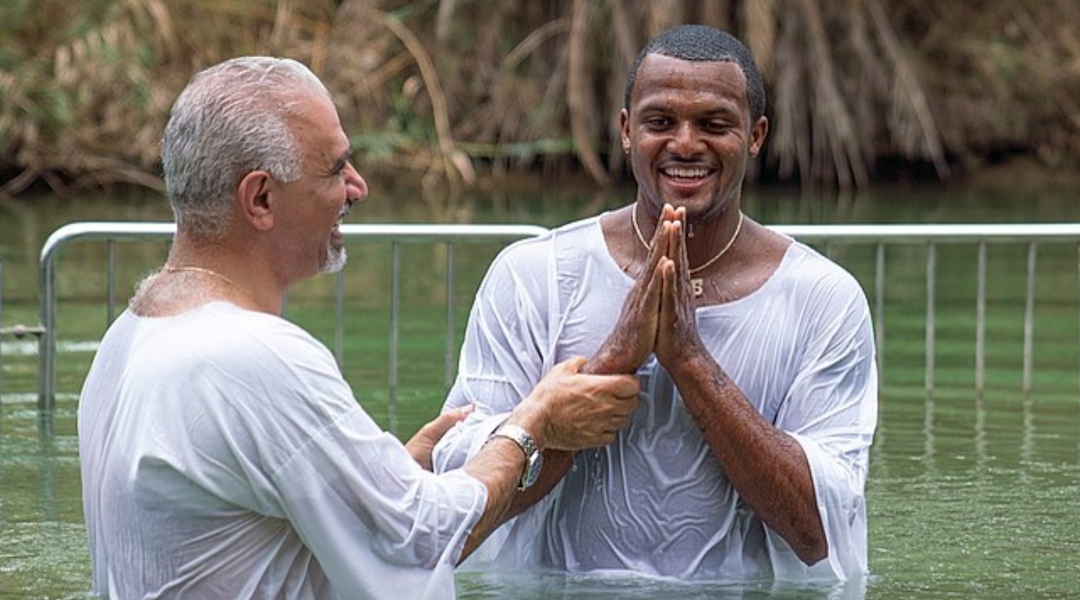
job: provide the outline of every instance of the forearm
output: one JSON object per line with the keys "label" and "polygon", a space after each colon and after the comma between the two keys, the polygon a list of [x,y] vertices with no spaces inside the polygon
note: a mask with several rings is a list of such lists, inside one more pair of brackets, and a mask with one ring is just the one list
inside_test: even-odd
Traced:
{"label": "forearm", "polygon": [[[518,490],[526,464],[526,456],[521,447],[515,442],[505,437],[491,436],[474,458],[464,465],[464,470],[487,487],[488,495],[484,513],[467,540],[461,557],[462,561],[501,524],[524,511],[545,496],[562,478],[572,463],[573,453],[565,450],[543,449],[544,462],[538,478],[527,490]],[[544,418],[535,408],[522,406],[503,423],[516,425],[528,431],[536,444],[543,448],[544,438],[542,434]]]}
{"label": "forearm", "polygon": [[805,563],[812,564],[827,556],[827,542],[817,505],[810,466],[800,444],[792,437],[765,421],[721,368],[707,354],[702,358],[685,361],[671,374],[688,410],[702,432],[703,436],[727,477],[743,499],[768,526],[782,536]]}
{"label": "forearm", "polygon": [[514,495],[506,515],[506,519],[514,518],[535,504],[549,493],[562,479],[572,466],[575,453],[570,451],[549,449],[543,452],[544,460],[543,466],[537,481],[526,490],[520,491]]}
{"label": "forearm", "polygon": [[487,488],[487,499],[484,511],[466,541],[460,560],[464,560],[500,525],[510,516],[510,509],[517,493],[518,484],[525,465],[525,456],[515,442],[507,438],[493,437],[477,455],[466,463],[463,468],[469,475],[478,480]]}

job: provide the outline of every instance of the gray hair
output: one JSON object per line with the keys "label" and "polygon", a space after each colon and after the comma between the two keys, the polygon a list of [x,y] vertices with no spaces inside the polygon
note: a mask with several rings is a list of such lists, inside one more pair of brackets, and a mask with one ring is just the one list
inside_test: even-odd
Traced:
{"label": "gray hair", "polygon": [[179,231],[217,239],[227,231],[231,221],[233,192],[244,176],[255,170],[265,170],[282,182],[296,181],[301,175],[303,157],[287,120],[298,105],[313,93],[330,99],[330,95],[320,80],[306,67],[295,60],[259,56],[234,58],[206,69],[196,75],[175,102],[162,141],[161,152],[166,188]]}

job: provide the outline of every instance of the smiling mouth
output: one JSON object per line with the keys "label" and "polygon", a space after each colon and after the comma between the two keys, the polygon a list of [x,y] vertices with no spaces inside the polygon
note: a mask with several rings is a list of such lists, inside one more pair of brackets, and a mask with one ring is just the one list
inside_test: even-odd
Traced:
{"label": "smiling mouth", "polygon": [[712,172],[708,169],[702,168],[695,168],[673,167],[660,170],[665,176],[671,179],[690,181],[700,180],[708,176]]}
{"label": "smiling mouth", "polygon": [[334,223],[334,228],[339,228],[342,223],[346,217],[350,214],[352,209],[355,202],[349,199],[345,204]]}

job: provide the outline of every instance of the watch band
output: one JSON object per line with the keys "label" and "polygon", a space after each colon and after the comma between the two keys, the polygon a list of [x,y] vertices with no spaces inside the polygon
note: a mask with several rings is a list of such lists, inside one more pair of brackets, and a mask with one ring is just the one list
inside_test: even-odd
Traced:
{"label": "watch band", "polygon": [[489,440],[495,437],[504,437],[515,442],[522,451],[526,459],[526,464],[518,486],[518,490],[524,490],[531,486],[537,480],[542,464],[542,455],[533,437],[522,427],[512,424],[502,424],[489,436]]}

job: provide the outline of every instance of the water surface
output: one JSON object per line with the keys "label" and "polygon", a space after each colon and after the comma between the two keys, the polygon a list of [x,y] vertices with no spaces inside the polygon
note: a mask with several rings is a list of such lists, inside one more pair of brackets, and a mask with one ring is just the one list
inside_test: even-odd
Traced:
{"label": "water surface", "polygon": [[[1022,290],[1024,248],[993,252],[990,279],[1005,282],[991,294],[990,378],[981,398],[972,386],[972,254],[969,248],[944,258],[938,292],[940,311],[939,387],[930,398],[923,390],[923,249],[897,252],[890,278],[890,301],[898,308],[885,319],[889,338],[878,434],[873,447],[868,491],[871,578],[842,585],[793,585],[764,582],[691,583],[640,578],[554,574],[459,574],[461,598],[545,598],[890,599],[968,598],[981,600],[1077,597],[1080,545],[1080,422],[1076,247],[1070,246],[1040,253],[1040,295],[1035,390],[1025,395],[1019,385]],[[36,411],[36,345],[31,340],[3,337],[0,406],[0,600],[88,598],[89,563],[82,517],[74,399],[100,331],[105,328],[100,248],[65,253],[58,282],[63,300],[60,394],[53,415],[42,419]],[[757,194],[747,199],[747,213],[767,223],[888,222],[1034,222],[1080,220],[1080,210],[1067,191],[1015,201],[1015,195],[898,190],[840,201]],[[122,199],[44,199],[0,204],[0,255],[3,283],[2,325],[37,323],[37,254],[47,234],[66,222],[80,220],[168,220],[170,216],[161,199],[138,197]],[[416,267],[403,292],[407,307],[399,429],[406,434],[438,410],[443,386],[442,340],[443,316],[435,267]],[[380,423],[387,426],[384,300],[372,295],[371,288],[385,288],[386,257],[365,247],[350,247],[348,345],[344,370],[365,406]],[[412,221],[530,222],[551,226],[624,202],[628,195],[550,191],[491,197],[472,205],[434,207],[420,202],[370,202],[353,212],[353,220]],[[330,344],[326,314],[332,304],[326,283],[315,283],[289,301],[294,317]],[[120,294],[165,257],[163,244],[118,249]],[[460,252],[459,326],[476,282],[496,248]],[[841,252],[864,283],[870,258]],[[427,249],[408,249],[421,261],[436,260]]]}

